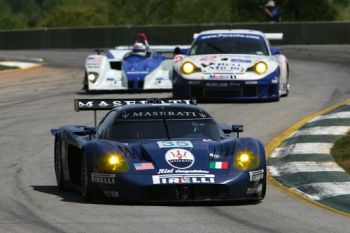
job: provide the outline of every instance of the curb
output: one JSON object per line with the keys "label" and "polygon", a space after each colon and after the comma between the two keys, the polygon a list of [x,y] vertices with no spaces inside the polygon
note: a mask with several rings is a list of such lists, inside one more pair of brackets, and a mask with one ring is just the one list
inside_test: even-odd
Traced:
{"label": "curb", "polygon": [[[294,124],[285,131],[266,144],[265,148],[268,159],[268,178],[269,182],[280,190],[285,191],[302,200],[344,216],[350,217],[350,208],[349,204],[350,196],[350,176],[340,167],[334,162],[332,157],[329,153],[329,149],[333,144],[333,142],[350,128],[350,99],[347,99],[308,116]],[[337,197],[336,194],[342,195]],[[339,114],[342,115],[339,119]]]}
{"label": "curb", "polygon": [[46,63],[45,59],[41,58],[31,58],[19,57],[16,56],[12,57],[1,57],[2,61],[1,59],[0,64],[4,66],[12,67],[15,69],[12,69],[1,71],[1,73],[5,72],[9,72],[17,70],[25,70],[34,68],[39,67],[45,64],[47,64]]}

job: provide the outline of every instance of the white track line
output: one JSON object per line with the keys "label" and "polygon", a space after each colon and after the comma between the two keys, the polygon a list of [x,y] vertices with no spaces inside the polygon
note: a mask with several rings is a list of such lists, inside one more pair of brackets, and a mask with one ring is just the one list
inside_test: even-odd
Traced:
{"label": "white track line", "polygon": [[286,147],[282,147],[276,148],[273,152],[270,157],[273,158],[283,157],[287,155],[294,154],[329,154],[331,149],[333,145],[333,143],[296,143],[298,144],[293,144]]}
{"label": "white track line", "polygon": [[322,115],[315,118],[310,121],[311,122],[322,120],[329,119],[343,119],[350,118],[350,111],[342,111],[344,112],[339,112],[330,114]]}
{"label": "white track line", "polygon": [[268,167],[271,175],[275,177],[287,174],[291,174],[303,172],[345,172],[342,167],[341,167],[337,164],[334,162],[312,162],[309,161],[305,162],[290,162],[279,165],[271,166]]}
{"label": "white track line", "polygon": [[291,136],[294,137],[295,137],[303,135],[344,135],[350,130],[350,126],[316,126],[318,127],[313,127],[300,130],[295,132],[296,133]]}
{"label": "white track line", "polygon": [[314,200],[321,200],[326,198],[338,196],[343,195],[350,195],[350,182],[322,182],[318,183],[313,183],[301,185],[291,189],[302,193],[308,197]]}

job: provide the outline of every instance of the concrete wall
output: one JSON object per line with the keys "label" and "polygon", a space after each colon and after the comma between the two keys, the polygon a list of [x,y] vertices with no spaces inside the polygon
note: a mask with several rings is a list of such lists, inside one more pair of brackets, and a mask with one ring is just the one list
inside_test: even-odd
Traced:
{"label": "concrete wall", "polygon": [[226,24],[218,25],[193,25],[161,26],[106,27],[90,28],[73,28],[47,29],[0,31],[0,49],[39,49],[62,48],[106,48],[118,45],[128,45],[132,43],[137,32],[145,32],[149,37],[150,44],[187,44],[191,43],[193,34],[204,30],[213,29],[225,29],[229,28],[236,29],[253,29],[260,30],[264,32],[284,32],[284,40],[273,44],[350,44],[350,22],[297,22],[289,23],[285,23]]}

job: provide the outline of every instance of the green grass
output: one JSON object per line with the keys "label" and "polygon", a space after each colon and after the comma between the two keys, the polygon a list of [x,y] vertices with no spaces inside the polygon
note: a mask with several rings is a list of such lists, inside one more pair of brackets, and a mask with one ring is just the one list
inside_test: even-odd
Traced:
{"label": "green grass", "polygon": [[0,71],[12,69],[14,69],[14,67],[12,67],[0,65]]}
{"label": "green grass", "polygon": [[336,162],[342,167],[350,174],[350,131],[344,136],[343,136],[336,141],[331,150],[331,154]]}

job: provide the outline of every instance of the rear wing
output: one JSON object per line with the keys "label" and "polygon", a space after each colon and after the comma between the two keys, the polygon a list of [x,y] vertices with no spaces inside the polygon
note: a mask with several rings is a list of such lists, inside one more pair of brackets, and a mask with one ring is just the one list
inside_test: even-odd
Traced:
{"label": "rear wing", "polygon": [[96,128],[97,122],[97,111],[104,110],[111,110],[114,108],[125,105],[146,104],[155,104],[153,105],[162,104],[168,104],[166,105],[175,104],[183,104],[196,105],[196,99],[182,99],[162,98],[164,99],[156,98],[142,99],[138,99],[74,99],[74,109],[76,112],[83,111],[94,111],[94,124]]}
{"label": "rear wing", "polygon": [[108,110],[112,110],[113,108],[125,105],[146,104],[183,104],[196,105],[196,100],[194,99],[177,99],[165,98],[161,99],[157,98],[152,98],[148,99],[75,99],[74,102],[74,109],[76,112],[83,111],[91,111]]}
{"label": "rear wing", "polygon": [[[190,45],[152,45],[148,47],[150,48],[148,49],[153,50],[159,52],[173,52],[175,48],[185,49],[189,49],[190,47]],[[116,46],[115,49],[118,50],[132,50],[133,46]]]}
{"label": "rear wing", "polygon": [[269,40],[283,40],[283,33],[264,33],[265,37]]}

